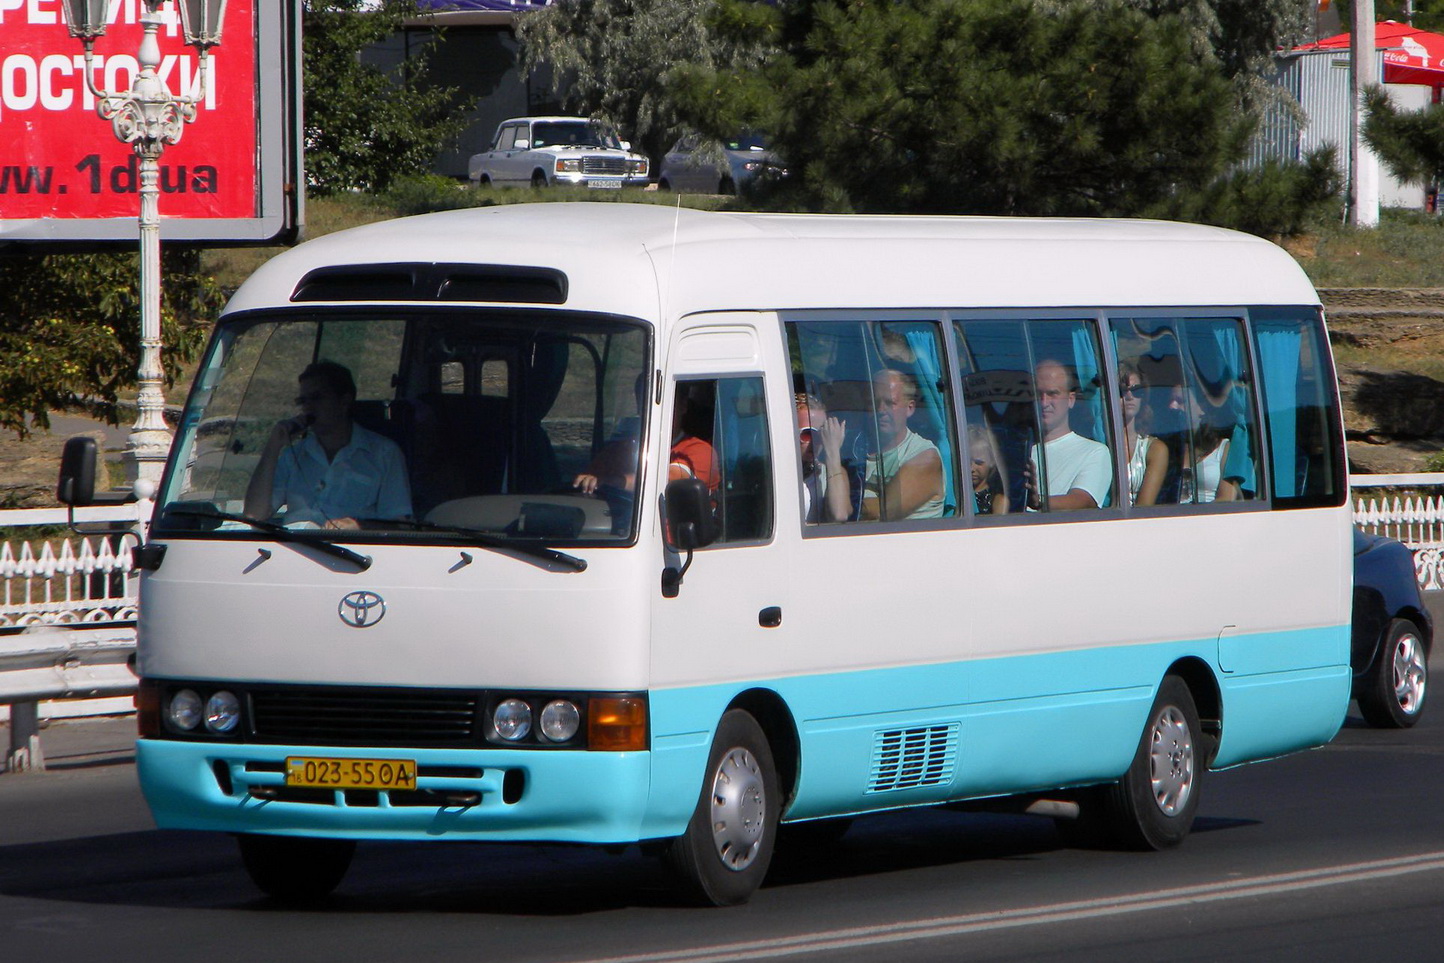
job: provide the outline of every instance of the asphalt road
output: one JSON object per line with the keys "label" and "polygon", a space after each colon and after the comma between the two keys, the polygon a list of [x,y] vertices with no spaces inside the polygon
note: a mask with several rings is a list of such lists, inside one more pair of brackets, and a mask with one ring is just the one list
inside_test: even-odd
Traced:
{"label": "asphalt road", "polygon": [[1196,832],[1177,850],[1164,853],[1117,853],[1065,849],[1047,820],[927,810],[863,818],[832,848],[781,847],[768,883],[745,908],[706,910],[681,906],[661,869],[634,847],[617,854],[571,847],[365,844],[335,897],[313,910],[283,909],[257,896],[225,836],[156,831],[137,790],[123,722],[57,722],[43,735],[51,768],[43,774],[0,775],[0,961],[205,961],[346,960],[607,961],[836,960],[1308,960],[1444,960],[1444,708],[1441,703],[1411,732],[1368,730],[1354,717],[1328,748],[1209,776]]}

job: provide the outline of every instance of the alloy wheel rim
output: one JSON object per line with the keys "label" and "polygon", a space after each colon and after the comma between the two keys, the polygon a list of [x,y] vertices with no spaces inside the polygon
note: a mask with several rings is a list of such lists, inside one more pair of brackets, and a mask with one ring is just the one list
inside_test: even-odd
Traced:
{"label": "alloy wheel rim", "polygon": [[1402,712],[1411,716],[1418,712],[1422,704],[1427,676],[1422,647],[1417,637],[1411,633],[1401,636],[1395,646],[1393,656],[1393,676],[1395,697]]}

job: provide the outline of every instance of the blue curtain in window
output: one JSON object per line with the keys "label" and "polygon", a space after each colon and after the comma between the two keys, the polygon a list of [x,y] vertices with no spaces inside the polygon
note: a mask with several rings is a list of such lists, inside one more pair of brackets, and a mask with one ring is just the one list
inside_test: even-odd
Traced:
{"label": "blue curtain in window", "polygon": [[1300,466],[1297,459],[1297,380],[1300,363],[1301,334],[1297,324],[1289,322],[1264,322],[1256,325],[1260,363],[1262,370],[1265,403],[1267,408],[1273,474],[1274,496],[1285,498],[1298,496]]}
{"label": "blue curtain in window", "polygon": [[1223,479],[1237,479],[1242,491],[1256,494],[1258,488],[1251,434],[1249,429],[1247,389],[1241,379],[1245,369],[1242,345],[1238,336],[1238,326],[1232,322],[1210,322],[1214,336],[1226,366],[1224,377],[1231,385],[1228,400],[1228,410],[1233,424],[1228,453],[1221,475]]}
{"label": "blue curtain in window", "polygon": [[955,492],[953,455],[948,429],[949,411],[940,388],[942,369],[938,338],[931,330],[907,331],[906,338],[916,360],[916,377],[924,406],[933,421],[935,439],[943,465],[945,484],[945,514],[955,514],[958,503]]}

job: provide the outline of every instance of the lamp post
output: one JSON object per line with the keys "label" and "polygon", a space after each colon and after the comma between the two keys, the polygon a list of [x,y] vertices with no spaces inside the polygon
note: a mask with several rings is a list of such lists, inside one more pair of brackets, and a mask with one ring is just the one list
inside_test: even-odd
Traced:
{"label": "lamp post", "polygon": [[140,362],[138,372],[138,414],[125,447],[127,475],[133,486],[138,479],[158,483],[172,439],[164,420],[163,371],[161,366],[159,160],[166,146],[179,141],[186,123],[195,120],[196,104],[205,98],[209,49],[220,44],[226,0],[178,0],[186,44],[199,51],[199,87],[192,96],[173,95],[157,72],[161,59],[157,35],[162,23],[160,8],[167,0],[143,0],[145,9],[140,18],[143,34],[137,56],[139,68],[128,91],[110,92],[97,87],[92,54],[96,38],[105,34],[109,0],[64,0],[63,11],[68,32],[84,44],[84,71],[87,87],[96,99],[99,117],[110,121],[117,139],[132,146],[139,159],[140,193],[139,221],[141,304]]}

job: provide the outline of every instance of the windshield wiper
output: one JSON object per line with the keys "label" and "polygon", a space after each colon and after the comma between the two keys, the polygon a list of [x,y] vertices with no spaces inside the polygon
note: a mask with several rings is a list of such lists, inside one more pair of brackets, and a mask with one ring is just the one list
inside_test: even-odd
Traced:
{"label": "windshield wiper", "polygon": [[284,526],[238,514],[221,511],[212,507],[176,505],[166,508],[162,514],[209,518],[246,524],[258,530],[274,535],[277,541],[311,545],[324,553],[353,563],[362,571],[368,570],[372,564],[371,557],[319,537],[289,529]]}
{"label": "windshield wiper", "polygon": [[588,564],[586,560],[534,542],[499,537],[485,531],[454,525],[443,525],[412,519],[399,520],[378,520],[387,525],[398,526],[423,531],[450,533],[464,536],[479,546],[504,551],[513,551],[566,566],[578,572],[585,571]]}

